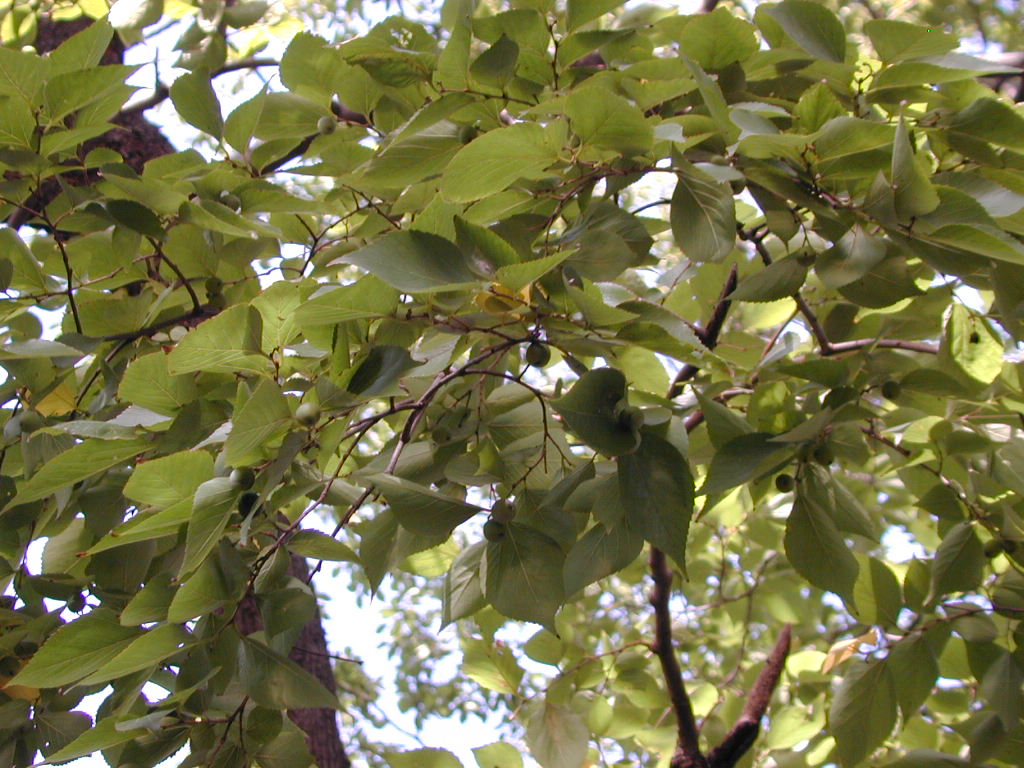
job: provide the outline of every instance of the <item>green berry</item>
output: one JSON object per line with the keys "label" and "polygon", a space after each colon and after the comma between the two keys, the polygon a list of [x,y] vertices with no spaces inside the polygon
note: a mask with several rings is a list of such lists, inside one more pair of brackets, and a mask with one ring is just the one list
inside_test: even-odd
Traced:
{"label": "green berry", "polygon": [[516,512],[514,505],[506,500],[499,500],[492,506],[490,519],[501,524],[506,524],[515,518]]}
{"label": "green berry", "polygon": [[306,402],[299,405],[295,412],[295,418],[298,423],[307,427],[312,427],[317,424],[321,416],[321,409],[317,404],[310,402]]}
{"label": "green berry", "polygon": [[204,286],[207,295],[210,296],[223,293],[224,283],[220,278],[214,276],[206,279]]}
{"label": "green berry", "polygon": [[882,396],[890,400],[894,400],[900,396],[901,392],[901,386],[897,381],[889,380],[882,384],[881,391]]}
{"label": "green berry", "polygon": [[533,342],[528,345],[525,354],[526,362],[530,365],[537,367],[542,367],[550,361],[551,355],[549,348],[545,345],[539,342]]}
{"label": "green berry", "polygon": [[235,468],[229,476],[230,481],[234,487],[243,490],[248,490],[254,485],[255,479],[255,472],[250,468]]}
{"label": "green berry", "polygon": [[835,459],[834,453],[828,445],[824,444],[820,444],[813,449],[811,456],[814,461],[824,466],[828,466],[832,464]]}
{"label": "green berry", "polygon": [[220,203],[235,211],[240,210],[242,203],[241,199],[236,195],[232,193],[223,193],[220,197]]}
{"label": "green berry", "polygon": [[321,135],[326,136],[334,133],[337,128],[337,121],[333,116],[324,116],[320,117],[317,123],[317,130]]}
{"label": "green berry", "polygon": [[464,125],[459,129],[458,138],[462,144],[467,144],[474,140],[479,134],[479,130],[473,125]]}
{"label": "green berry", "polygon": [[486,540],[490,542],[498,542],[504,539],[507,534],[507,528],[505,524],[492,518],[485,522],[483,529],[483,533]]}
{"label": "green berry", "polygon": [[777,490],[783,493],[792,491],[795,486],[795,481],[792,475],[786,474],[780,474],[775,477],[775,485]]}

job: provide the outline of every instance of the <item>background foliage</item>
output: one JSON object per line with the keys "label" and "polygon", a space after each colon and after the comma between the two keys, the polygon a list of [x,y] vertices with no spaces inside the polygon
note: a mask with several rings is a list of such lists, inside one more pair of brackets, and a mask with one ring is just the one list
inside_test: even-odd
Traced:
{"label": "background foliage", "polygon": [[[1016,6],[979,4],[975,26],[961,24],[960,4],[919,4],[904,21],[874,2],[834,11],[806,0],[678,11],[602,0],[454,0],[392,16],[355,37],[330,24],[366,9],[216,0],[4,4],[0,48],[0,269],[4,419],[0,521],[0,761],[19,766],[100,752],[112,766],[153,765],[184,748],[182,765],[245,766],[458,766],[445,750],[393,751],[372,737],[378,684],[342,660],[329,672],[311,577],[324,561],[348,571],[360,596],[381,590],[393,600],[389,644],[401,705],[423,718],[497,713],[507,719],[502,742],[475,750],[479,766],[545,765],[1010,766],[1024,763],[1021,699],[1024,596],[1022,394],[1017,348],[1024,311],[1024,117],[987,85],[1012,81],[1016,71],[957,50],[952,24],[979,42],[1017,43]],[[151,38],[176,41],[178,76],[135,95],[123,49]],[[168,103],[199,147],[176,151],[144,114]],[[439,683],[438,662],[455,653],[460,674]],[[95,718],[75,708],[95,692],[106,696]],[[244,72],[241,101],[222,84]]]}

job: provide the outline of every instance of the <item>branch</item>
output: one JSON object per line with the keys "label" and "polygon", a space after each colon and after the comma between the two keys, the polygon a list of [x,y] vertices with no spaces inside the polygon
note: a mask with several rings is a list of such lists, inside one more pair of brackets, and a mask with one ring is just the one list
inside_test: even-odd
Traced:
{"label": "branch", "polygon": [[[732,302],[727,297],[736,289],[738,277],[737,268],[734,264],[720,293],[719,297],[705,329],[695,328],[695,332],[703,344],[709,349],[713,349],[716,345]],[[673,399],[682,393],[683,384],[693,378],[699,370],[699,366],[687,362],[676,375],[668,392],[668,399]]]}
{"label": "branch", "polygon": [[760,722],[767,710],[773,693],[781,676],[790,647],[791,627],[787,624],[780,635],[757,680],[748,695],[743,712],[733,727],[718,746],[711,751],[707,760],[708,768],[732,768],[752,746],[759,732]]}
{"label": "branch", "polygon": [[649,598],[655,614],[655,639],[653,649],[661,664],[663,676],[665,680],[677,726],[677,740],[676,749],[670,761],[670,768],[708,768],[708,764],[699,747],[699,732],[672,643],[669,601],[671,590],[672,574],[662,551],[652,546],[649,561],[654,586]]}
{"label": "branch", "polygon": [[[832,356],[867,348],[892,348],[937,355],[939,351],[938,346],[927,342],[919,342],[900,339],[862,339],[843,342],[831,342],[823,325],[817,315],[808,303],[798,292],[792,296],[800,313],[805,319],[809,330],[814,337],[819,347],[819,351],[822,356]],[[740,229],[739,234],[740,238],[752,244],[766,266],[772,264],[772,258],[764,244],[762,236]]]}
{"label": "branch", "polygon": [[[278,66],[279,62],[274,59],[250,58],[228,63],[211,73],[210,78],[212,79],[233,71],[270,66]],[[126,114],[145,111],[158,105],[167,99],[170,95],[169,87],[159,82],[154,87],[154,93],[147,98],[122,110],[122,114]]]}

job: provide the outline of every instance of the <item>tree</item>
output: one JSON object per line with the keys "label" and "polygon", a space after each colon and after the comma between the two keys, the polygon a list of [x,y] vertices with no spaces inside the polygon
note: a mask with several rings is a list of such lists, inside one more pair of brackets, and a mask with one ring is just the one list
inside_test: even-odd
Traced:
{"label": "tree", "polygon": [[[479,766],[522,766],[521,746],[544,768],[641,764],[680,768],[773,765],[1013,766],[1024,762],[1021,719],[1024,496],[1019,345],[1024,302],[1024,117],[977,78],[1013,72],[962,52],[947,31],[879,17],[845,25],[822,4],[797,0],[689,14],[604,0],[449,1],[424,23],[393,16],[351,40],[294,34],[278,59],[256,57],[269,29],[288,24],[264,3],[123,1],[7,5],[0,27],[0,184],[3,402],[0,652],[0,762],[21,766],[100,752],[111,766],[153,765],[184,748],[184,766],[457,766],[445,750],[384,750],[361,727],[374,719],[371,683],[343,659],[331,667],[311,580],[326,560],[350,571],[357,591],[439,595],[398,609],[392,648],[404,707],[464,718],[488,709],[509,715],[505,740],[476,750]],[[124,47],[174,23],[184,74],[133,99]],[[201,147],[175,150],[146,113],[167,100]],[[224,107],[223,75],[273,71],[242,103]],[[436,624],[459,642],[460,676],[435,684],[432,656],[452,651]],[[78,703],[105,691],[95,722]],[[333,521],[333,536],[310,526],[317,515]]]}

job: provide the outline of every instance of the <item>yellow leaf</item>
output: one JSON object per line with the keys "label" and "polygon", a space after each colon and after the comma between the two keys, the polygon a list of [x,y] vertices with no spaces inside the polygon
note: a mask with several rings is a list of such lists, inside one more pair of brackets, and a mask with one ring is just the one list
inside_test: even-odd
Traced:
{"label": "yellow leaf", "polygon": [[74,410],[76,400],[74,392],[66,382],[62,382],[38,402],[34,404],[35,409],[42,415],[47,417],[64,415]]}
{"label": "yellow leaf", "polygon": [[837,642],[828,651],[822,665],[821,672],[825,674],[859,652],[862,645],[876,645],[878,641],[877,629],[873,628],[866,633],[856,638]]}

